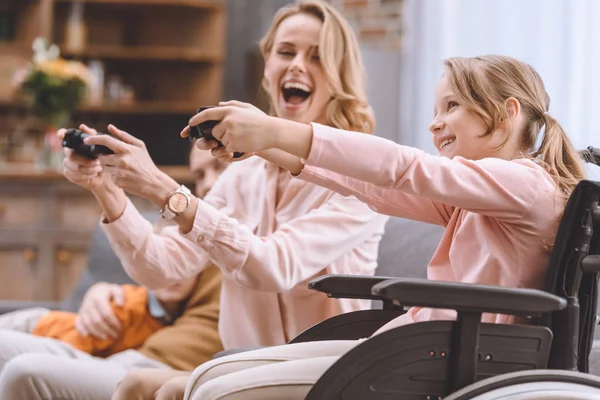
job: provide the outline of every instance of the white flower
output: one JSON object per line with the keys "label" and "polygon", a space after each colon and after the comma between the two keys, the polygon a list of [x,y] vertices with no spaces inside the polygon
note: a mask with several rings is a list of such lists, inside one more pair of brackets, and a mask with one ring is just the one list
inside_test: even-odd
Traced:
{"label": "white flower", "polygon": [[36,37],[32,45],[32,49],[34,52],[33,59],[34,63],[40,63],[56,59],[60,56],[60,51],[58,47],[53,43],[50,47],[48,42],[46,38],[40,37]]}

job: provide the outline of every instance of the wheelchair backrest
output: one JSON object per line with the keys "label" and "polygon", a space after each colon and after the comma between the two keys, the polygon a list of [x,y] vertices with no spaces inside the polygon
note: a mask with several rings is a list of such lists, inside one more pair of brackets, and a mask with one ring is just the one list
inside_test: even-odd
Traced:
{"label": "wheelchair backrest", "polygon": [[[542,318],[541,323],[551,328],[554,335],[548,368],[558,369],[577,370],[583,372],[589,372],[588,360],[593,342],[597,307],[598,275],[600,268],[600,182],[585,180],[579,183],[569,198],[561,221],[552,252],[544,290],[567,299],[568,304],[567,308]],[[583,156],[586,161],[595,163],[600,160]]]}

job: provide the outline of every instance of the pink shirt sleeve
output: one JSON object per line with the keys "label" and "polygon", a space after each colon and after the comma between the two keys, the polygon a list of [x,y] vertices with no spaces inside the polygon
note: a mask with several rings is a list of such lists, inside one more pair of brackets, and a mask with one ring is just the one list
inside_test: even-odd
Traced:
{"label": "pink shirt sleeve", "polygon": [[378,187],[371,183],[358,180],[322,168],[306,165],[297,177],[301,179],[330,189],[345,196],[352,195],[369,205],[371,209],[380,213],[443,226],[447,225],[455,208],[436,202],[427,200],[420,197],[400,192],[397,190]]}
{"label": "pink shirt sleeve", "polygon": [[143,217],[129,200],[120,218],[110,223],[102,223],[101,225],[109,240],[113,249],[122,263],[125,270],[132,279],[150,289],[159,289],[184,278],[196,275],[209,265],[210,260],[203,252],[199,251],[196,245],[180,235],[178,226],[167,226],[158,233],[154,232],[152,224]]}
{"label": "pink shirt sleeve", "polygon": [[167,227],[159,234],[153,232],[151,224],[142,217],[132,204],[128,203],[124,213],[119,219],[109,224],[102,225],[127,272],[135,281],[153,290],[201,272],[209,264],[217,265],[225,276],[248,288],[272,292],[285,292],[302,282],[322,272],[332,263],[347,254],[355,260],[349,259],[351,265],[364,267],[364,271],[352,271],[358,273],[367,273],[373,262],[371,258],[363,256],[361,252],[352,250],[369,240],[379,240],[383,232],[387,217],[377,214],[355,198],[334,194],[319,207],[300,217],[295,218],[283,224],[272,235],[258,236],[247,226],[231,218],[243,197],[225,199],[224,185],[232,186],[232,181],[224,176],[234,169],[228,168],[205,198],[199,202],[192,230],[186,234],[180,234],[178,227]]}
{"label": "pink shirt sleeve", "polygon": [[220,267],[224,275],[249,288],[271,292],[286,292],[298,284],[320,273],[329,265],[344,255],[351,252],[356,261],[353,265],[365,264],[359,252],[352,252],[355,248],[371,238],[376,237],[379,241],[387,218],[377,214],[355,198],[334,194],[330,199],[317,208],[302,216],[283,224],[273,233],[267,236],[257,236],[246,226],[220,212],[204,201],[198,208],[192,231],[184,236],[195,243],[214,263]]}
{"label": "pink shirt sleeve", "polygon": [[[495,158],[490,158],[474,161],[458,157],[452,159],[429,155],[418,149],[400,145],[383,138],[361,133],[345,131],[313,123],[313,140],[311,150],[305,165],[321,168],[347,177],[349,179],[334,179],[348,190],[363,196],[363,200],[368,202],[370,196],[383,199],[399,208],[409,205],[413,212],[427,213],[434,218],[433,210],[439,212],[439,204],[507,220],[517,221],[531,209],[539,196],[545,193],[555,196],[556,186],[549,175],[532,161],[527,159],[508,161]],[[421,206],[404,195],[417,196],[423,200],[435,203]],[[319,170],[312,168],[307,173],[314,174]]]}

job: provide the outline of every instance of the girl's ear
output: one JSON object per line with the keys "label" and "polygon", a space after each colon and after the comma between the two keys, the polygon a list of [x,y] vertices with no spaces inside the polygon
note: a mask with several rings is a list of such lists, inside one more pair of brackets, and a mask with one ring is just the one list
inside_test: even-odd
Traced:
{"label": "girl's ear", "polygon": [[512,120],[516,119],[519,115],[521,111],[521,107],[520,103],[517,99],[513,97],[509,97],[505,102],[505,106],[507,113],[508,119]]}
{"label": "girl's ear", "polygon": [[520,114],[521,110],[521,106],[519,101],[513,97],[509,97],[505,102],[506,118],[502,117],[500,120],[499,129],[506,129],[510,130],[511,126],[515,120]]}

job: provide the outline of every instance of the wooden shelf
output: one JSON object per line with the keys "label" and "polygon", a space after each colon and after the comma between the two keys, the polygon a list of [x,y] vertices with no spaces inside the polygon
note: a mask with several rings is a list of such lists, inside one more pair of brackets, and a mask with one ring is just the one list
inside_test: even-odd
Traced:
{"label": "wooden shelf", "polygon": [[[222,9],[224,5],[222,0],[85,0],[85,3],[116,5],[154,6],[179,6],[196,8],[207,9]],[[71,3],[73,0],[55,0],[56,3]]]}
{"label": "wooden shelf", "polygon": [[[0,180],[5,181],[12,180],[16,180],[20,182],[27,181],[50,181],[57,180],[59,181],[66,180],[61,172],[52,169],[44,170],[37,169],[31,166],[20,164],[0,164]],[[159,169],[179,182],[186,183],[194,183],[194,175],[192,174],[187,166],[175,166],[159,165]]]}
{"label": "wooden shelf", "polygon": [[162,46],[152,46],[130,47],[114,45],[94,45],[88,47],[80,53],[76,53],[63,50],[62,54],[67,57],[78,57],[108,59],[119,60],[138,60],[143,61],[147,60],[164,61],[175,61],[217,63],[223,61],[223,57],[217,54],[212,54],[206,51],[187,48],[177,48]]}
{"label": "wooden shelf", "polygon": [[188,115],[192,116],[198,108],[198,105],[187,102],[166,102],[154,101],[152,102],[137,102],[131,105],[121,104],[109,104],[96,106],[92,105],[84,105],[79,107],[77,111],[85,113],[96,113],[119,114],[152,114],[163,115],[167,114],[178,115]]}
{"label": "wooden shelf", "polygon": [[19,9],[25,7],[34,2],[39,0],[2,0],[0,6],[0,10],[4,10]]}
{"label": "wooden shelf", "polygon": [[[123,129],[143,134],[151,154],[159,165],[177,165],[187,157],[190,145],[184,141],[174,141],[163,132],[179,132],[198,107],[217,103],[222,97],[227,25],[226,0],[84,0],[85,45],[81,51],[68,51],[67,44],[73,0],[10,0],[17,12],[17,29],[15,39],[8,45],[0,45],[0,80],[0,111],[0,137],[15,129],[17,118],[28,118],[27,134],[34,135],[44,130],[38,128],[30,102],[16,96],[10,85],[10,76],[20,64],[31,61],[31,44],[34,38],[42,34],[60,47],[64,58],[76,58],[85,63],[92,60],[102,60],[104,72],[104,96],[114,97],[113,82],[119,82],[134,94],[131,105],[119,102],[96,104],[84,103],[73,112],[73,121],[99,126],[114,123]],[[37,173],[31,176],[45,176]]]}
{"label": "wooden shelf", "polygon": [[[165,102],[153,101],[151,102],[137,102],[131,105],[123,104],[86,105],[79,107],[75,112],[88,113],[101,113],[112,114],[135,115],[153,114],[160,115],[187,115],[192,116],[199,107],[197,103],[183,102]],[[4,100],[0,100],[0,108],[15,108],[20,109],[29,108],[28,104],[18,101]]]}

